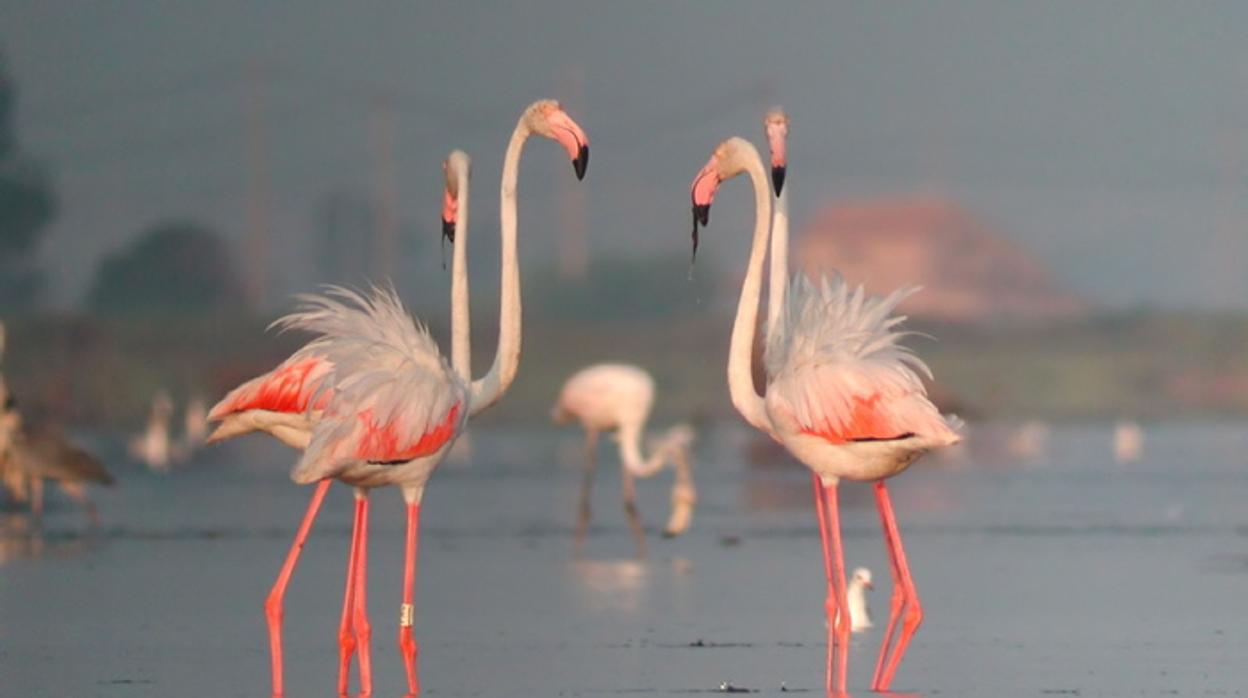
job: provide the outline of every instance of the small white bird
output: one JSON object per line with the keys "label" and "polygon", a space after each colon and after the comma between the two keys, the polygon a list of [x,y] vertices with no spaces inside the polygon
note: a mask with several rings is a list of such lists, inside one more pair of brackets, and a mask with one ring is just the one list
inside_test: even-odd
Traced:
{"label": "small white bird", "polygon": [[847,597],[850,615],[851,631],[855,633],[861,632],[873,626],[868,608],[866,591],[874,589],[871,571],[864,567],[858,567],[853,572],[847,591]]}
{"label": "small white bird", "polygon": [[853,569],[847,589],[847,604],[849,608],[851,633],[859,633],[873,627],[867,603],[866,590],[874,590],[871,571],[863,566]]}
{"label": "small white bird", "polygon": [[1122,420],[1117,423],[1114,434],[1114,453],[1116,461],[1121,464],[1137,461],[1141,455],[1143,444],[1143,433],[1139,424],[1131,420]]}
{"label": "small white bird", "polygon": [[160,390],[153,397],[151,409],[145,430],[131,439],[129,446],[129,450],[132,457],[146,464],[152,470],[158,472],[167,472],[171,461],[172,447],[169,431],[169,425],[173,410],[172,400],[167,392]]}

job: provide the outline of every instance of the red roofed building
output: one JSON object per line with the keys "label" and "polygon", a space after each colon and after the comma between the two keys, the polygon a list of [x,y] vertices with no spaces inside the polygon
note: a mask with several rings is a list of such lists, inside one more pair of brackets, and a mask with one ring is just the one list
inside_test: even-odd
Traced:
{"label": "red roofed building", "polygon": [[1087,307],[1078,297],[1055,286],[1048,270],[1027,251],[956,203],[941,198],[903,197],[838,203],[825,207],[800,231],[795,246],[795,263],[807,273],[836,270],[853,284],[863,283],[873,293],[886,293],[905,285],[922,285],[922,291],[908,299],[901,308],[910,315],[961,321],[998,317],[1051,318],[1080,314]]}

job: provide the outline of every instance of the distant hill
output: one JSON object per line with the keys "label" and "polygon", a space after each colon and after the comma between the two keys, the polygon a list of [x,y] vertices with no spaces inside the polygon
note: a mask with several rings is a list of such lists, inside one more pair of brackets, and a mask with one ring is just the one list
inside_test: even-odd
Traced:
{"label": "distant hill", "polygon": [[839,202],[826,205],[799,233],[795,247],[795,263],[806,271],[839,270],[851,283],[864,283],[870,292],[884,293],[905,285],[921,285],[923,290],[901,306],[908,314],[938,319],[965,321],[1007,317],[1042,319],[1078,316],[1086,310],[1086,304],[1074,295],[1056,286],[1049,271],[1028,252],[954,201],[929,197],[899,197],[869,200]]}

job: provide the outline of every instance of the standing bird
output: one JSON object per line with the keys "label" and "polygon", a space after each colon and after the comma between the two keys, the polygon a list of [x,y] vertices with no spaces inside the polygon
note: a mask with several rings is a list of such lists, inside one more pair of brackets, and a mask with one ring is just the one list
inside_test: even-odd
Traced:
{"label": "standing bird", "polygon": [[[76,447],[59,431],[47,428],[33,428],[25,424],[14,397],[0,373],[0,482],[13,500],[23,503],[29,501],[34,519],[38,522],[42,519],[44,479],[54,480],[66,495],[84,507],[92,524],[99,525],[98,511],[86,494],[87,484],[113,485],[113,477],[95,457]],[[0,359],[4,349],[4,327],[0,322]]]}
{"label": "standing bird", "polygon": [[153,397],[147,425],[144,431],[132,438],[129,449],[132,456],[141,461],[154,471],[161,472],[168,472],[173,450],[170,435],[170,423],[173,412],[173,403],[168,393],[160,389]]}
{"label": "standing bird", "polygon": [[[770,198],[766,172],[756,149],[744,139],[731,138],[721,143],[691,184],[696,253],[698,224],[706,225],[714,196],[721,182],[746,172],[754,185],[756,212],[754,236],[729,348],[728,381],[733,404],[749,423],[772,437],[812,470],[828,587],[826,609],[829,626],[826,690],[845,692],[850,624],[836,610],[848,607],[837,493],[841,478],[873,482],[893,571],[894,589],[888,626],[872,683],[873,690],[886,690],[923,615],[907,563],[884,479],[902,472],[927,450],[959,442],[958,421],[945,419],[928,399],[918,372],[928,373],[923,361],[898,343],[900,318],[889,314],[913,290],[903,289],[883,298],[868,297],[861,287],[851,290],[841,278],[823,279],[817,284],[800,275],[783,287],[783,314],[775,319],[765,353],[766,389],[762,396],[755,390],[751,370],[753,337],[759,310],[764,259],[769,241]],[[890,653],[891,636],[900,619],[901,633]]]}
{"label": "standing bird", "polygon": [[866,592],[874,589],[871,571],[863,566],[854,569],[850,578],[847,591],[847,598],[851,624],[851,632],[857,633],[873,627],[873,623],[869,613]]}
{"label": "standing bird", "polygon": [[86,485],[93,484],[112,486],[114,479],[97,458],[72,444],[64,434],[54,429],[21,427],[13,435],[6,466],[24,479],[28,483],[31,511],[36,523],[42,519],[43,507],[43,480],[53,480],[66,495],[84,507],[92,525],[99,525],[98,512],[86,493]]}
{"label": "standing bird", "polygon": [[619,445],[624,509],[636,542],[638,557],[645,557],[645,541],[636,506],[634,478],[645,478],[656,474],[669,462],[674,465],[675,479],[671,495],[672,511],[663,535],[672,538],[687,530],[692,518],[696,499],[689,451],[695,434],[689,425],[679,424],[671,428],[653,444],[649,458],[643,456],[641,443],[654,398],[654,381],[648,372],[636,366],[620,364],[597,364],[578,371],[565,382],[552,412],[552,418],[558,425],[578,420],[586,433],[586,460],[581,492],[575,543],[577,554],[582,549],[590,518],[590,493],[595,465],[599,432],[614,431]]}
{"label": "standing bird", "polygon": [[558,141],[568,152],[578,179],[583,178],[588,160],[588,140],[583,131],[553,100],[540,100],[525,109],[511,137],[504,162],[500,206],[502,258],[499,344],[492,368],[482,379],[471,380],[467,240],[469,158],[457,150],[443,163],[447,182],[443,211],[443,234],[455,244],[452,278],[452,355],[449,369],[429,335],[406,314],[393,291],[375,290],[369,297],[343,290],[305,298],[305,308],[277,322],[280,327],[307,330],[321,335],[269,373],[232,390],[210,413],[209,419],[221,422],[210,442],[260,429],[305,452],[291,475],[297,483],[320,481],[275,584],[266,601],[275,695],[282,695],[281,623],[284,592],[331,479],[339,479],[356,488],[356,508],[339,640],[340,650],[339,693],[347,692],[350,660],[358,648],[361,692],[371,693],[370,629],[365,604],[368,492],[373,487],[392,484],[402,488],[408,511],[404,588],[399,627],[399,644],[411,694],[420,692],[416,668],[417,647],[411,630],[414,619],[413,593],[420,502],[427,479],[463,429],[467,418],[496,403],[514,380],[520,356],[521,308],[516,231],[516,182],[523,145],[533,133]]}

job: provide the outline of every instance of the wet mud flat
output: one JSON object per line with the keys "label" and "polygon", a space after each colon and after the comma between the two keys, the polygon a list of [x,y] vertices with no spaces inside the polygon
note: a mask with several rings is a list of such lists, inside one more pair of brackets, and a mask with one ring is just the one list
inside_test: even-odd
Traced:
{"label": "wet mud flat", "polygon": [[[820,694],[824,649],[823,576],[806,472],[788,463],[745,461],[749,431],[725,424],[702,434],[697,453],[699,508],[690,534],[673,540],[650,539],[648,560],[635,561],[611,459],[605,457],[595,482],[594,517],[583,559],[571,558],[580,444],[575,435],[546,430],[476,429],[471,464],[449,463],[434,477],[424,505],[415,627],[425,692],[432,696],[681,696],[749,691],[754,695]],[[1248,691],[1248,432],[1238,423],[1151,426],[1141,461],[1120,466],[1110,458],[1110,425],[1053,430],[1046,452],[1023,463],[989,451],[923,462],[893,482],[894,500],[926,616],[893,686],[898,692],[936,696],[1093,695],[1120,696],[1235,696]],[[67,502],[50,511],[41,535],[17,512],[0,516],[0,694],[28,696],[265,696],[268,692],[268,652],[261,605],[311,492],[286,480],[291,453],[259,439],[205,452],[192,465],[163,478],[128,466],[105,437],[100,443],[120,478],[118,489],[96,492],[104,524],[95,532]],[[336,485],[327,501],[286,597],[287,695],[332,696],[350,517],[350,491]],[[404,683],[395,643],[401,578],[403,513],[397,492],[375,494],[369,559],[375,695],[401,695]],[[842,488],[847,565],[871,567],[878,586],[870,599],[876,627],[853,638],[850,691],[865,695],[888,606],[888,566],[869,487],[849,484]],[[668,480],[639,482],[640,506],[649,532],[657,535],[666,515]]]}

